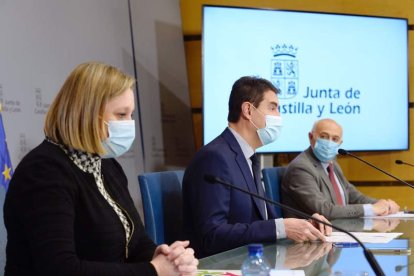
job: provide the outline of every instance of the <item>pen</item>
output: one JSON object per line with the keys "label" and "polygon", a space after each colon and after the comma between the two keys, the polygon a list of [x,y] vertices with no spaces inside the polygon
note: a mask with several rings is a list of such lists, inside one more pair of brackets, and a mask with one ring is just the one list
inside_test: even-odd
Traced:
{"label": "pen", "polygon": [[407,249],[389,248],[374,248],[372,249],[368,249],[374,254],[387,254],[404,255],[411,255],[411,248]]}
{"label": "pen", "polygon": [[358,247],[359,245],[358,243],[348,242],[335,242],[337,243],[333,243],[333,246],[341,248],[345,248]]}

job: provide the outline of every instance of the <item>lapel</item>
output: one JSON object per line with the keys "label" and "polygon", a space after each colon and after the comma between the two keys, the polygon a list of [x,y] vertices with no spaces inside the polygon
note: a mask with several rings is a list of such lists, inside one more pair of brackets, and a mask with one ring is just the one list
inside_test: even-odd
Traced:
{"label": "lapel", "polygon": [[[316,157],[313,153],[311,147],[309,147],[306,151],[306,153],[314,168],[316,169],[317,173],[317,178],[321,178],[323,183],[329,192],[330,197],[332,202],[336,204],[337,206],[338,202],[337,201],[335,192],[330,181],[328,173],[326,171],[319,160]],[[335,169],[335,163],[334,165],[334,171]]]}
{"label": "lapel", "polygon": [[[240,173],[243,177],[248,190],[252,193],[258,194],[257,188],[249,166],[239,144],[234,136],[228,128],[226,128],[222,135],[225,140],[228,144],[230,148],[235,154],[235,161],[238,166],[240,171],[235,173]],[[264,206],[261,200],[254,197],[253,196],[253,200],[260,213],[261,219],[265,219],[265,210],[260,206]],[[232,183],[235,185],[239,185],[242,183]]]}

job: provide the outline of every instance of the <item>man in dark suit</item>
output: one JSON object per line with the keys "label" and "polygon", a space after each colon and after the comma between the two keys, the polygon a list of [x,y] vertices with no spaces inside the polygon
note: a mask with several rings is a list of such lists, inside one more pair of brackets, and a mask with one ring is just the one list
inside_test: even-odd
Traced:
{"label": "man in dark suit", "polygon": [[[392,200],[378,200],[365,196],[360,192],[345,178],[339,165],[335,160],[339,146],[342,142],[342,128],[338,123],[331,119],[322,119],[315,123],[309,135],[310,147],[296,157],[288,166],[282,181],[281,192],[281,197],[283,202],[288,205],[299,210],[310,213],[317,212],[323,215],[329,219],[344,218],[352,218],[365,216],[384,215],[395,213],[399,210],[399,206]],[[285,211],[285,216],[290,217],[295,217],[294,214]]]}
{"label": "man in dark suit", "polygon": [[[263,195],[264,191],[260,178],[260,167],[255,152],[257,148],[274,141],[280,133],[281,121],[278,109],[277,89],[269,81],[254,77],[242,77],[234,83],[229,100],[228,127],[218,137],[198,151],[186,170],[183,181],[184,232],[189,239],[198,257],[203,257],[254,242],[274,242],[278,239],[287,237],[297,241],[303,241],[320,239],[324,241],[324,234],[329,234],[331,229],[300,219],[277,219],[273,207],[258,199],[234,189],[230,189],[217,183],[213,184],[208,183],[203,177],[208,174],[216,176],[241,188]],[[319,218],[325,220],[324,216],[314,215]]]}

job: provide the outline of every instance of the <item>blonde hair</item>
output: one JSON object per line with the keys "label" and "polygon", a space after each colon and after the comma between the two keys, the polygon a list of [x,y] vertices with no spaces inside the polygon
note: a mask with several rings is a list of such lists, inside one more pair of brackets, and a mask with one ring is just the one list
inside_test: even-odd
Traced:
{"label": "blonde hair", "polygon": [[103,135],[103,114],[108,101],[129,89],[134,85],[135,79],[114,67],[106,64],[95,62],[88,62],[79,65],[71,72],[50,107],[46,116],[44,131],[46,136],[55,141],[76,149],[92,153],[103,154],[105,151],[101,143]]}

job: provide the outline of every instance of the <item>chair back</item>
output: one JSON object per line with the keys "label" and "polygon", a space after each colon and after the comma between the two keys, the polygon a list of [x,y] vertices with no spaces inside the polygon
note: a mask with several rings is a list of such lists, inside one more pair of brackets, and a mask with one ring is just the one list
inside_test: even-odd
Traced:
{"label": "chair back", "polygon": [[145,228],[146,232],[149,236],[157,245],[165,243],[170,244],[175,241],[181,239],[183,235],[182,227],[182,182],[184,171],[180,170],[181,171],[169,171],[146,173],[138,176],[143,208]]}
{"label": "chair back", "polygon": [[[280,190],[282,179],[286,169],[286,167],[282,166],[278,167],[276,167],[266,168],[262,169],[263,180],[267,197],[277,202],[280,202],[281,198],[280,197]],[[282,209],[278,206],[274,206],[275,208],[276,213],[279,218],[283,217],[283,213]]]}

